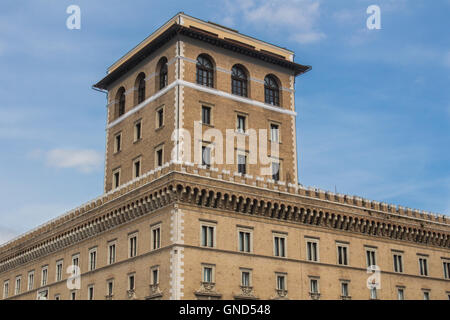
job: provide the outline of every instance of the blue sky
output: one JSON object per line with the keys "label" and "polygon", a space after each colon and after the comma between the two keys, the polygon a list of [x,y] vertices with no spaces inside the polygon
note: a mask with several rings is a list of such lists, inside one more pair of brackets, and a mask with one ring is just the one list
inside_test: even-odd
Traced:
{"label": "blue sky", "polygon": [[[450,215],[450,39],[449,0],[355,0],[349,1],[312,0],[259,1],[253,0],[205,1],[123,1],[3,0],[0,15],[0,96],[0,143],[2,147],[0,163],[0,244],[101,194],[103,190],[103,166],[106,116],[105,95],[91,89],[91,85],[104,76],[107,67],[179,11],[238,29],[242,33],[288,48],[296,52],[296,62],[312,65],[313,70],[296,80],[297,131],[299,158],[299,177],[302,184],[376,200]],[[81,30],[67,30],[66,25],[66,8],[73,3],[81,7]],[[366,29],[367,7],[374,4],[381,7],[381,30]]]}

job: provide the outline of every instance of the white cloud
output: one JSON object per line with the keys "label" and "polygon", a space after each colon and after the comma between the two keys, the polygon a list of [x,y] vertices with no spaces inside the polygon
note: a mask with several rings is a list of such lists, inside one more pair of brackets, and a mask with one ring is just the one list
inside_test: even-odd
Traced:
{"label": "white cloud", "polygon": [[249,0],[242,1],[236,0],[228,0],[226,7],[226,13],[222,21],[228,25],[232,24],[236,21],[249,23],[258,27],[266,28],[279,29],[283,28],[287,34],[289,39],[303,44],[315,42],[325,38],[325,34],[317,29],[317,21],[320,15],[320,0],[277,0],[271,1]]}
{"label": "white cloud", "polygon": [[54,149],[49,151],[45,153],[46,161],[47,165],[58,168],[74,168],[84,173],[88,173],[101,166],[103,162],[103,156],[98,152],[94,150],[84,149]]}

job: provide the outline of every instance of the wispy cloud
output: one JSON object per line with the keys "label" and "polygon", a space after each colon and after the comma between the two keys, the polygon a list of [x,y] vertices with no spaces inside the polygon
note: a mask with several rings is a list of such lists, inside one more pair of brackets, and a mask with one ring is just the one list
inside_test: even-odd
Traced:
{"label": "wispy cloud", "polygon": [[326,37],[325,34],[318,29],[317,24],[320,14],[320,0],[279,0],[271,1],[249,0],[227,0],[225,8],[225,14],[223,18],[223,22],[230,25],[235,25],[237,21],[250,23],[259,28],[272,28],[287,34],[288,38],[293,41],[303,44],[316,42]]}
{"label": "wispy cloud", "polygon": [[48,166],[58,168],[73,168],[79,171],[84,173],[88,173],[98,168],[102,165],[103,161],[103,155],[96,150],[82,149],[54,149],[45,153],[46,163]]}

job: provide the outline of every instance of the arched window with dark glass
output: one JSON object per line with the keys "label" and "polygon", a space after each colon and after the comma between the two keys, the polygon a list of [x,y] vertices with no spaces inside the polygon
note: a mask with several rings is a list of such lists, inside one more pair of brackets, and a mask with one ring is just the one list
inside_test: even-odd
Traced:
{"label": "arched window with dark glass", "polygon": [[159,79],[159,89],[161,89],[167,86],[168,82],[168,73],[167,58],[163,57],[160,62]]}
{"label": "arched window with dark glass", "polygon": [[118,90],[116,97],[117,105],[116,113],[116,117],[118,117],[122,116],[125,112],[125,89],[126,88],[122,87]]}
{"label": "arched window with dark glass", "polygon": [[265,103],[279,106],[280,105],[279,100],[279,88],[278,83],[274,76],[270,75],[268,75],[267,77],[266,75],[264,82],[266,83],[264,84],[265,90]]}
{"label": "arched window with dark glass", "polygon": [[237,65],[234,65],[232,69],[232,77],[231,75],[232,83],[232,93],[238,95],[242,96],[247,97],[247,84],[248,86],[247,79],[247,75],[243,68]]}
{"label": "arched window with dark glass", "polygon": [[136,104],[138,104],[142,103],[145,99],[146,84],[145,79],[145,75],[144,73],[140,73],[137,78],[136,80],[137,94],[137,99]]}
{"label": "arched window with dark glass", "polygon": [[200,55],[197,59],[197,83],[203,85],[210,87],[213,87],[213,80],[214,70],[213,65],[210,59],[204,55]]}

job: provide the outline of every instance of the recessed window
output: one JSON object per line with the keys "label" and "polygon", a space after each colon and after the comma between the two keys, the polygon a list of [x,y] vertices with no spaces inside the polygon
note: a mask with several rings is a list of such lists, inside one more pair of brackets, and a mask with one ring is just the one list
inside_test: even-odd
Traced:
{"label": "recessed window", "polygon": [[120,168],[119,168],[113,171],[113,189],[118,188],[120,185]]}
{"label": "recessed window", "polygon": [[203,266],[202,271],[202,278],[203,282],[208,283],[214,283],[214,267],[212,266]]}
{"label": "recessed window", "polygon": [[243,68],[237,65],[234,65],[232,69],[232,73],[231,77],[232,81],[232,93],[241,96],[247,97],[247,85],[248,87],[247,77],[246,73]]}
{"label": "recessed window", "polygon": [[241,269],[241,286],[245,287],[249,287],[252,285],[251,282],[251,270],[247,269]]}
{"label": "recessed window", "polygon": [[419,272],[421,276],[428,276],[428,259],[425,257],[419,257]]}
{"label": "recessed window", "polygon": [[404,300],[404,288],[397,288],[397,294],[398,300]]}
{"label": "recessed window", "polygon": [[378,295],[377,296],[377,291],[376,287],[372,287],[371,289],[370,287],[370,299],[375,300],[376,300]]}
{"label": "recessed window", "polygon": [[208,168],[210,167],[211,163],[211,148],[207,146],[202,146],[202,165],[207,167]]}
{"label": "recessed window", "polygon": [[117,133],[114,137],[114,153],[121,151],[122,147],[122,133]]}
{"label": "recessed window", "polygon": [[97,261],[97,250],[96,248],[89,250],[89,271],[92,271],[96,269]]}
{"label": "recessed window", "polygon": [[108,244],[108,263],[109,265],[115,263],[116,259],[116,243],[114,242]]}
{"label": "recessed window", "polygon": [[264,83],[265,93],[265,103],[273,105],[279,106],[279,87],[277,82],[274,76],[270,75],[266,76],[264,80],[265,84]]}
{"label": "recessed window", "polygon": [[161,248],[161,225],[156,225],[151,228],[151,232],[152,250],[155,250]]}
{"label": "recessed window", "polygon": [[246,168],[247,166],[247,156],[245,155],[238,155],[238,173],[245,175],[247,172]]}
{"label": "recessed window", "polygon": [[134,140],[135,142],[141,139],[142,137],[142,124],[141,120],[140,120],[136,122],[134,126]]}
{"label": "recessed window", "polygon": [[274,256],[279,257],[286,257],[286,236],[284,235],[273,235],[274,247]]}
{"label": "recessed window", "polygon": [[423,291],[423,299],[426,300],[430,300],[430,293],[427,289],[427,291]]}
{"label": "recessed window", "polygon": [[206,106],[202,106],[202,123],[204,124],[211,125],[211,107]]}
{"label": "recessed window", "polygon": [[121,116],[125,113],[125,88],[123,87],[121,87],[118,91],[116,95],[116,110],[115,117],[117,118]]}
{"label": "recessed window", "polygon": [[284,274],[276,274],[276,282],[277,290],[286,290],[287,288],[286,279],[286,275]]}
{"label": "recessed window", "polygon": [[157,266],[151,268],[151,283],[152,285],[156,285],[159,284],[159,267]]}
{"label": "recessed window", "polygon": [[280,163],[278,162],[272,162],[272,179],[275,181],[279,181],[280,179]]}
{"label": "recessed window", "polygon": [[63,261],[61,260],[56,263],[56,281],[60,281],[62,280],[63,270]]}
{"label": "recessed window", "polygon": [[158,64],[160,66],[159,73],[159,89],[162,89],[167,86],[168,82],[168,61],[166,57],[162,57],[164,58],[161,58]]}
{"label": "recessed window", "polygon": [[161,128],[164,124],[164,107],[161,107],[156,110],[156,128]]}
{"label": "recessed window", "polygon": [[3,287],[3,299],[5,299],[9,297],[9,281],[5,281]]}
{"label": "recessed window", "polygon": [[28,274],[28,289],[29,291],[34,289],[34,271],[30,271]]}
{"label": "recessed window", "polygon": [[54,300],[61,300],[60,294],[56,294],[55,296],[54,294]]}
{"label": "recessed window", "polygon": [[133,161],[133,177],[136,178],[140,176],[141,174],[141,158],[140,158]]}
{"label": "recessed window", "polygon": [[42,268],[41,273],[41,286],[46,286],[48,282],[48,266],[46,266]]}
{"label": "recessed window", "polygon": [[109,299],[111,299],[113,295],[114,289],[114,279],[113,281],[112,279],[107,281],[107,294],[106,298]]}
{"label": "recessed window", "polygon": [[240,252],[245,252],[250,253],[252,250],[252,231],[243,229],[238,229],[238,247]]}
{"label": "recessed window", "polygon": [[138,246],[137,239],[137,234],[132,234],[134,235],[130,235],[128,240],[129,244],[129,258],[131,258],[137,256],[137,244]]}
{"label": "recessed window", "polygon": [[197,71],[196,78],[198,84],[210,87],[213,87],[213,78],[214,72],[213,65],[210,59],[204,55],[200,55],[197,59],[197,63],[196,68]]}
{"label": "recessed window", "polygon": [[21,293],[22,276],[21,278],[21,276],[17,276],[16,278],[15,285],[15,295],[17,295]]}
{"label": "recessed window", "polygon": [[79,254],[75,254],[77,255],[73,255],[72,258],[73,275],[78,275],[80,272],[80,258]]}
{"label": "recessed window", "polygon": [[402,254],[398,253],[394,253],[393,256],[394,268],[394,272],[402,273],[403,271],[403,258]]}
{"label": "recessed window", "polygon": [[94,285],[90,285],[88,288],[88,300],[94,300]]}
{"label": "recessed window", "polygon": [[135,290],[135,274],[133,274],[128,276],[128,290],[132,291]]}
{"label": "recessed window", "polygon": [[39,290],[37,293],[37,299],[40,300],[48,300],[49,296],[49,290],[47,289],[42,289],[44,290]]}
{"label": "recessed window", "polygon": [[319,244],[318,240],[314,239],[308,239],[306,242],[306,246],[307,260],[309,261],[318,262],[319,258]]}
{"label": "recessed window", "polygon": [[236,127],[237,132],[241,133],[245,133],[246,129],[246,116],[242,115],[237,115],[237,129]]}
{"label": "recessed window", "polygon": [[318,294],[319,292],[319,283],[318,279],[310,279],[310,293],[314,294]]}
{"label": "recessed window", "polygon": [[72,300],[76,300],[76,291],[72,291],[70,295],[70,299]]}
{"label": "recessed window", "polygon": [[202,224],[201,227],[201,246],[206,247],[215,247],[215,225],[211,224]]}
{"label": "recessed window", "polygon": [[374,248],[366,248],[366,259],[367,267],[376,266],[376,249]]}
{"label": "recessed window", "polygon": [[145,75],[144,73],[140,73],[137,78],[136,80],[137,94],[136,104],[138,104],[142,103],[145,99],[146,88]]}
{"label": "recessed window", "polygon": [[450,279],[450,261],[446,261],[444,262],[443,263],[443,269],[444,275],[444,279]]}
{"label": "recessed window", "polygon": [[278,142],[280,141],[279,136],[279,125],[277,124],[271,123],[270,126],[270,140],[273,142]]}
{"label": "recessed window", "polygon": [[163,146],[159,147],[158,147],[155,152],[155,166],[157,167],[161,167],[163,164]]}
{"label": "recessed window", "polygon": [[338,244],[337,247],[337,261],[339,265],[348,265],[348,246],[346,245]]}
{"label": "recessed window", "polygon": [[342,298],[346,298],[350,297],[349,290],[349,282],[347,281],[342,281],[341,284],[341,294]]}

